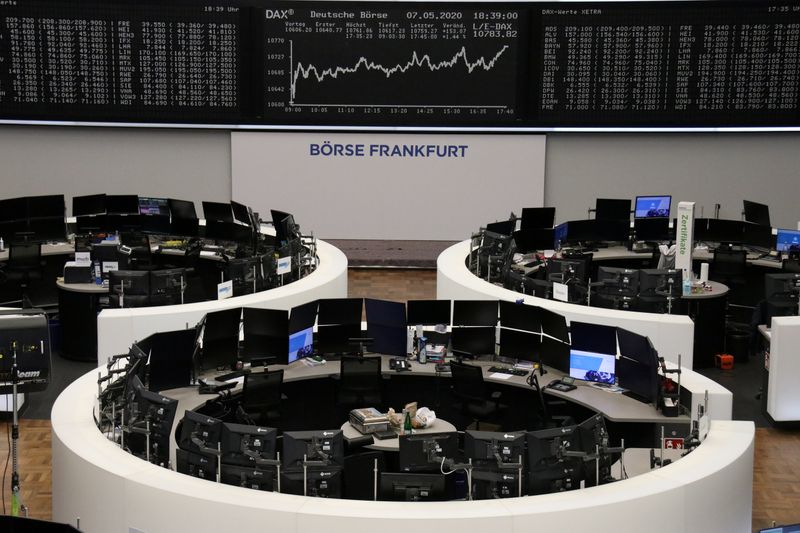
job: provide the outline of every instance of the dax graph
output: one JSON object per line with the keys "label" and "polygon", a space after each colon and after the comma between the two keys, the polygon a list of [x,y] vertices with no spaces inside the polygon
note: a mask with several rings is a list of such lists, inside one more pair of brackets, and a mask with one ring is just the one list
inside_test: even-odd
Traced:
{"label": "dax graph", "polygon": [[410,124],[463,123],[511,123],[519,118],[517,74],[524,15],[518,11],[435,9],[401,8],[332,8],[328,6],[265,11],[265,30],[264,115],[270,118],[300,123],[322,123],[346,120],[356,123]]}

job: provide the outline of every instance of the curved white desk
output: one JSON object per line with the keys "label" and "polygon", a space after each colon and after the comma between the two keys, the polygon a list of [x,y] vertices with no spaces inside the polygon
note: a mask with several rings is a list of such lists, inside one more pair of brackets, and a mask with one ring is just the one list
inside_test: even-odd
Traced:
{"label": "curved white desk", "polygon": [[314,272],[299,280],[277,288],[223,300],[168,306],[124,309],[106,309],[100,312],[97,319],[98,353],[98,365],[104,364],[110,356],[127,352],[132,343],[157,332],[175,330],[194,326],[206,313],[237,307],[252,307],[278,309],[287,309],[320,298],[347,298],[347,258],[341,251],[326,242],[317,240],[317,251],[319,264]]}
{"label": "curved white desk", "polygon": [[524,532],[539,531],[616,533],[749,532],[751,527],[754,427],[751,422],[713,421],[707,439],[698,449],[670,466],[623,481],[573,492],[499,500],[418,503],[330,500],[263,492],[204,481],[161,468],[123,452],[96,429],[92,414],[97,389],[95,370],[78,379],[61,394],[52,411],[53,440],[53,520],[74,524],[78,516],[85,533],[128,533],[134,529],[148,533],[172,532],[217,533],[234,529],[239,533],[273,531],[284,533],[327,531],[361,533],[404,533],[408,531],[446,533]]}
{"label": "curved white desk", "polygon": [[650,338],[659,355],[676,364],[680,353],[682,366],[688,368],[693,367],[694,324],[688,316],[660,314],[617,310],[583,306],[529,296],[494,285],[478,277],[469,271],[466,262],[469,252],[470,241],[463,241],[444,250],[437,259],[437,298],[454,300],[487,299],[497,299],[509,301],[524,300],[525,303],[545,308],[566,316],[569,321],[579,321],[621,327]]}

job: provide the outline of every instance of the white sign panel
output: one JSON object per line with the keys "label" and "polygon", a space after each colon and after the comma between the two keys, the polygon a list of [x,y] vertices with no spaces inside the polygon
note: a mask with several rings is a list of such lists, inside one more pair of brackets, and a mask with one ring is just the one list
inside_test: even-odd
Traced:
{"label": "white sign panel", "polygon": [[693,235],[693,229],[695,202],[679,202],[678,207],[676,226],[676,249],[675,268],[683,270],[684,276],[691,275],[692,269]]}
{"label": "white sign panel", "polygon": [[277,265],[276,272],[278,275],[282,275],[291,273],[291,256],[286,257],[282,257],[277,260]]}
{"label": "white sign panel", "polygon": [[102,264],[102,273],[107,273],[112,271],[116,271],[119,269],[118,266],[118,262],[116,261],[103,261]]}
{"label": "white sign panel", "polygon": [[556,282],[553,282],[553,299],[559,301],[568,302],[568,285]]}
{"label": "white sign panel", "polygon": [[75,252],[75,263],[78,265],[89,265],[91,262],[91,256],[90,252]]}
{"label": "white sign panel", "polygon": [[217,296],[218,300],[221,300],[229,298],[233,296],[233,280],[228,280],[217,285]]}

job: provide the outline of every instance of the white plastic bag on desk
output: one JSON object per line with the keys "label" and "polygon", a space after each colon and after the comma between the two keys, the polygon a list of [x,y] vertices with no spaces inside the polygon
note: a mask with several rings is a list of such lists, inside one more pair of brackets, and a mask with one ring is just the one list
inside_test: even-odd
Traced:
{"label": "white plastic bag on desk", "polygon": [[432,426],[436,420],[436,415],[434,411],[426,407],[422,407],[417,410],[415,419],[419,425],[419,427],[427,428]]}

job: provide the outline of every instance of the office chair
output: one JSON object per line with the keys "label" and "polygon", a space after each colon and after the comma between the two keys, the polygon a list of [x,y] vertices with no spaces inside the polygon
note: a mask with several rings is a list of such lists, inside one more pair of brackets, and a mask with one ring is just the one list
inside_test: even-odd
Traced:
{"label": "office chair", "polygon": [[336,402],[339,406],[366,407],[375,407],[380,409],[382,405],[381,357],[352,357],[342,356],[341,363]]}
{"label": "office chair", "polygon": [[199,265],[202,249],[202,242],[198,239],[192,239],[189,242],[184,253],[184,260],[186,289],[184,292],[184,303],[191,303],[205,301],[205,293],[203,287],[203,283],[199,269]]}
{"label": "office chair", "polygon": [[718,247],[714,252],[710,272],[710,278],[730,286],[733,284],[745,284],[746,257],[746,250],[733,250],[722,247]]}
{"label": "office chair", "polygon": [[[370,452],[364,452],[345,456],[344,463],[343,497],[347,499],[358,500],[373,500],[375,495],[374,489],[375,485],[375,462],[377,459],[377,480],[380,480],[380,475],[385,469],[385,460],[382,452],[372,451]],[[370,435],[370,443],[373,439]]]}
{"label": "office chair", "polygon": [[268,425],[280,422],[282,394],[281,389],[283,381],[284,369],[246,374],[240,404],[235,415],[240,422],[255,425]]}
{"label": "office chair", "polygon": [[120,243],[130,249],[130,254],[128,260],[131,269],[138,270],[148,270],[154,268],[152,257],[152,252],[148,235],[136,232],[124,232],[120,234]]}
{"label": "office chair", "polygon": [[43,275],[43,266],[41,256],[41,247],[39,243],[18,242],[20,243],[11,243],[9,250],[9,257],[4,269],[6,281],[15,281],[19,282],[20,290],[20,300],[23,308],[27,308],[32,307],[28,292],[28,288],[31,281],[36,280],[41,280]]}
{"label": "office chair", "polygon": [[480,430],[480,422],[495,419],[504,406],[499,403],[500,393],[496,392],[488,397],[481,367],[455,362],[451,362],[452,385],[451,389],[456,399],[454,406],[463,414],[471,418],[476,430]]}

